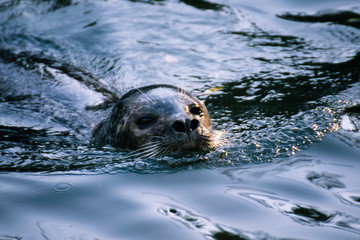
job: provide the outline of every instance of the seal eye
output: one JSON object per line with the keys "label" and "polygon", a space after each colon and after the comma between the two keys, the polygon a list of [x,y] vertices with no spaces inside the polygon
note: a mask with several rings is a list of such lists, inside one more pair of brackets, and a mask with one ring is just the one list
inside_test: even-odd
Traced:
{"label": "seal eye", "polygon": [[150,116],[146,116],[139,118],[136,122],[137,127],[141,129],[144,129],[150,127],[155,122],[155,118]]}
{"label": "seal eye", "polygon": [[203,112],[201,108],[197,106],[193,106],[190,108],[190,112],[195,115],[202,116],[203,114]]}

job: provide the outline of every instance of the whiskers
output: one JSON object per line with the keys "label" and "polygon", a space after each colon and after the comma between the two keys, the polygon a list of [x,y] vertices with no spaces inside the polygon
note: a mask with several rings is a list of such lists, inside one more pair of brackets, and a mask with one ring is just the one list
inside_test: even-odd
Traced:
{"label": "whiskers", "polygon": [[205,135],[198,135],[193,146],[189,146],[183,141],[176,141],[168,142],[164,137],[158,136],[153,138],[152,141],[146,143],[142,145],[137,149],[132,151],[125,155],[122,159],[143,159],[163,157],[163,156],[176,154],[177,153],[184,152],[192,150],[205,151],[210,151],[216,149],[219,145],[219,143],[215,141],[213,134],[207,134]]}
{"label": "whiskers", "polygon": [[154,104],[156,101],[152,98],[150,97],[145,93],[138,88],[137,87],[133,87],[144,96],[152,103]]}
{"label": "whiskers", "polygon": [[210,135],[200,135],[198,139],[197,140],[198,144],[199,142],[201,147],[204,151],[214,150],[217,146],[217,145],[214,140],[212,136]]}
{"label": "whiskers", "polygon": [[155,140],[144,144],[137,149],[133,151],[130,152],[124,156],[124,159],[135,158],[139,158],[141,159],[159,157],[167,154],[172,151],[167,147],[160,141],[159,140]]}
{"label": "whiskers", "polygon": [[185,89],[184,86],[184,78],[182,77],[179,79],[181,80],[181,84],[180,93],[184,95],[186,95],[186,91],[183,89]]}

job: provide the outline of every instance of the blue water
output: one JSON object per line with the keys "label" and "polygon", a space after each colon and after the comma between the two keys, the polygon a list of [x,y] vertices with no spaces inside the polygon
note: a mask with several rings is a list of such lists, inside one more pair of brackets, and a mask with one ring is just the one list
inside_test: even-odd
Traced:
{"label": "blue water", "polygon": [[[151,0],[135,1],[16,1],[2,0],[0,7],[0,239],[214,239],[218,240],[261,239],[360,239],[360,112],[360,7],[357,0],[341,1],[260,1]],[[167,156],[155,159],[123,159],[125,154],[108,147],[98,149],[89,147],[90,131],[109,111],[115,99],[131,88],[156,83],[166,83],[183,87],[205,101],[221,143],[217,150],[207,153],[190,153],[179,157]]]}

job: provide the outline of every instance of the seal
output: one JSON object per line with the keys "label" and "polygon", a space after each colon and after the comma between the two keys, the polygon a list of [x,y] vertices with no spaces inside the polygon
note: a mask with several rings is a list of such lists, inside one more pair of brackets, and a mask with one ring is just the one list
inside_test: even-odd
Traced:
{"label": "seal", "polygon": [[202,150],[206,151],[215,147],[211,121],[208,111],[204,103],[188,92],[173,85],[161,84],[141,87],[131,90],[122,96],[116,103],[108,117],[102,121],[94,128],[92,136],[92,143],[98,146],[109,145],[119,149],[125,149],[134,150],[142,156],[147,157],[159,156],[193,150]]}

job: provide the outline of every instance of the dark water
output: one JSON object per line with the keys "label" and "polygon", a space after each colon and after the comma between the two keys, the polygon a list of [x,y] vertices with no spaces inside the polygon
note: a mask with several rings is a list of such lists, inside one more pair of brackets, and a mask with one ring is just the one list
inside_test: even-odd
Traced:
{"label": "dark water", "polygon": [[[207,1],[203,0],[133,1],[9,1],[2,0],[0,7],[0,239],[231,239],[360,239],[360,133],[360,5],[357,0],[341,1],[280,1]],[[201,98],[207,104],[216,130],[221,134],[221,147],[207,154],[192,153],[179,157],[165,157],[157,159],[123,159],[124,153],[109,148],[97,149],[88,146],[91,130],[106,114],[117,97],[131,88],[156,83],[169,83],[185,88]]]}

